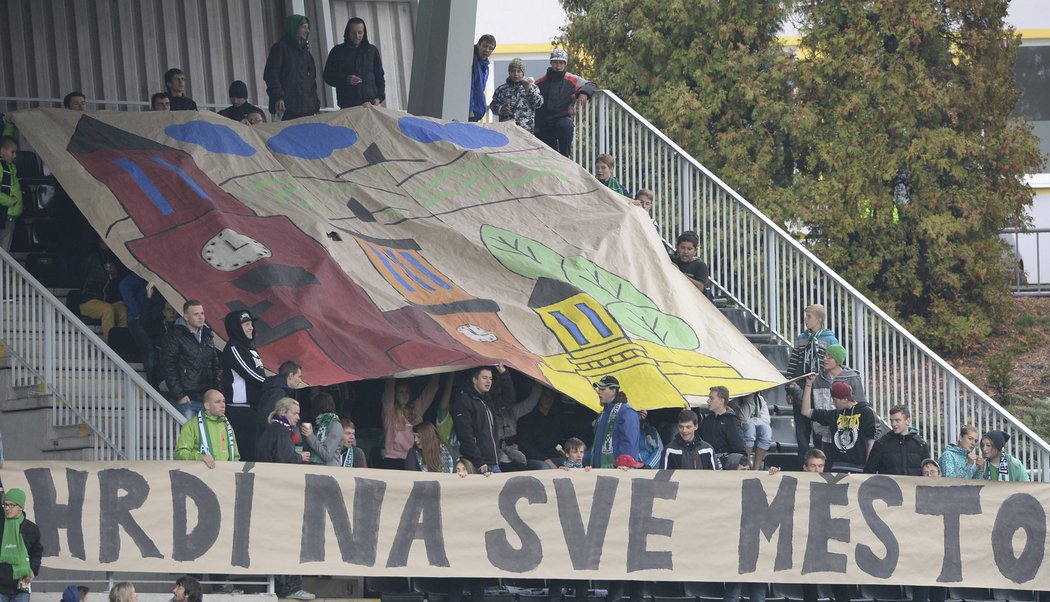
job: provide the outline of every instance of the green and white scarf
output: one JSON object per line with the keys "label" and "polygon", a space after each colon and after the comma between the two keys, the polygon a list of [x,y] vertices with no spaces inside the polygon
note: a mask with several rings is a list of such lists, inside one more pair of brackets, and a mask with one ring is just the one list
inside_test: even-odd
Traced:
{"label": "green and white scarf", "polygon": [[612,468],[615,464],[615,458],[613,446],[613,434],[618,414],[624,404],[621,401],[613,404],[605,427],[605,431],[602,437],[602,442],[600,450],[600,462],[599,467],[604,468]]}
{"label": "green and white scarf", "polygon": [[[454,462],[451,453],[445,445],[440,445],[441,461],[442,466],[440,472],[450,474],[454,472]],[[425,472],[430,472],[430,470],[427,466],[421,452],[418,448],[414,448],[413,450],[416,456],[420,471]]]}
{"label": "green and white scarf", "polygon": [[[316,417],[316,428],[315,435],[319,444],[323,446],[325,441],[329,435],[329,430],[332,424],[338,422],[338,417],[335,413],[327,412]],[[313,464],[325,464],[326,462],[321,458],[320,454],[311,454],[310,462]],[[342,433],[339,433],[339,438],[342,439]]]}
{"label": "green and white scarf", "polygon": [[12,579],[18,581],[31,574],[31,570],[28,551],[20,531],[20,527],[25,519],[23,512],[17,518],[9,519],[4,518],[4,526],[3,537],[0,541],[0,564],[7,564],[12,566]]}
{"label": "green and white scarf", "polygon": [[[213,446],[210,440],[210,435],[205,423],[205,413],[203,410],[198,412],[198,426],[201,438],[201,442],[200,453],[204,456],[215,456],[212,452]],[[225,417],[221,417],[226,429],[227,438],[229,443],[229,453],[228,460],[233,461],[236,456],[235,452],[236,448],[235,436],[230,422]]]}

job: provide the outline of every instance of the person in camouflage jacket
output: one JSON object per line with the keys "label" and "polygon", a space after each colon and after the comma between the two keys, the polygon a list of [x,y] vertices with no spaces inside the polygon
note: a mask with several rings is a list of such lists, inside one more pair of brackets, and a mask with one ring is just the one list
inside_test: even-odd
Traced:
{"label": "person in camouflage jacket", "polygon": [[509,64],[507,81],[495,90],[490,106],[493,114],[497,115],[500,122],[513,120],[516,124],[531,133],[535,131],[535,110],[543,105],[543,98],[538,88],[531,79],[525,78],[524,63],[521,58],[516,58]]}

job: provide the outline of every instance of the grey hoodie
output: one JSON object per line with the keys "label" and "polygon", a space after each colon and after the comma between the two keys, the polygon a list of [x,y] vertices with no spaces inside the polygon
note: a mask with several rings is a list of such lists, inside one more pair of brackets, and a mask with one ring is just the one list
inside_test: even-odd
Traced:
{"label": "grey hoodie", "polygon": [[[850,385],[853,391],[853,400],[860,403],[868,402],[864,389],[863,378],[859,371],[844,365],[839,376],[832,378],[827,371],[821,370],[818,374],[812,389],[812,395],[813,409],[835,410],[830,391],[833,384],[839,382],[844,382]],[[824,440],[828,440],[832,435],[832,428],[813,422],[813,431]]]}

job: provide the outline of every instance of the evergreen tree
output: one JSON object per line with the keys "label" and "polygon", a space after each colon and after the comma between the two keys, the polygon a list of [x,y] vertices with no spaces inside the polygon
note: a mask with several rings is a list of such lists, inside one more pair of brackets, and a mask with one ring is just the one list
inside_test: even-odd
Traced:
{"label": "evergreen tree", "polygon": [[560,41],[573,55],[573,70],[617,94],[746,198],[762,198],[770,187],[785,183],[792,173],[779,126],[790,117],[789,81],[791,58],[777,38],[788,13],[780,1],[727,2],[723,0],[562,0],[570,20]]}
{"label": "evergreen tree", "polygon": [[1012,71],[1020,36],[1005,25],[1007,0],[884,0],[876,4],[851,0],[814,0],[799,5],[803,33],[797,72],[797,112],[792,127],[792,145],[798,171],[791,187],[777,201],[813,228],[810,239],[818,255],[929,344],[951,351],[975,342],[988,333],[1006,305],[1007,287],[1003,245],[996,235],[1000,228],[1020,221],[1033,195],[1021,178],[1041,165],[1037,143],[1028,126],[1009,117],[1018,97]]}

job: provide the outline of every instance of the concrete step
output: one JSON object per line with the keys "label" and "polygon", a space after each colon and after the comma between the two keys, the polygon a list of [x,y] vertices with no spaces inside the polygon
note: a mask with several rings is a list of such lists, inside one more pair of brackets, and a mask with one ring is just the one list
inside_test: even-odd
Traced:
{"label": "concrete step", "polygon": [[744,333],[745,338],[750,342],[754,344],[777,344],[778,340],[775,335],[767,332],[762,332],[760,333]]}
{"label": "concrete step", "polygon": [[756,346],[763,355],[779,370],[786,370],[790,355],[790,348],[782,344],[756,344]]}
{"label": "concrete step", "polygon": [[51,408],[53,404],[53,396],[49,394],[24,394],[20,396],[16,394],[3,402],[3,412],[7,413],[25,411],[31,411]]}

